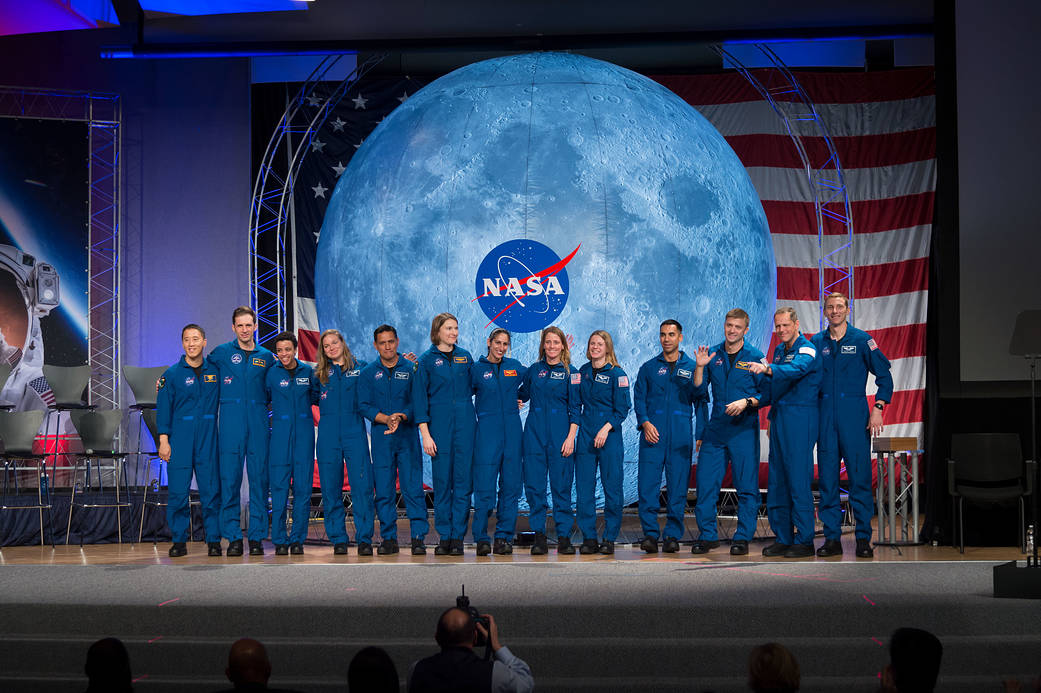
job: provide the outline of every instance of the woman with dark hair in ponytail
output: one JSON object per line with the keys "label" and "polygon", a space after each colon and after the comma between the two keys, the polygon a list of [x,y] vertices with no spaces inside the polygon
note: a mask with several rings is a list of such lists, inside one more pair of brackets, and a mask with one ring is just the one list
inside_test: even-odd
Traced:
{"label": "woman with dark hair in ponytail", "polygon": [[[495,328],[487,338],[488,352],[471,367],[471,384],[474,392],[477,423],[474,462],[474,506],[473,532],[478,557],[493,552],[497,555],[511,554],[522,484],[521,447],[522,430],[518,404],[518,389],[526,369],[520,362],[507,356],[511,343],[510,333],[502,328]],[[489,542],[488,523],[491,510],[497,506],[494,546]],[[499,493],[496,506],[496,492],[497,480]]]}

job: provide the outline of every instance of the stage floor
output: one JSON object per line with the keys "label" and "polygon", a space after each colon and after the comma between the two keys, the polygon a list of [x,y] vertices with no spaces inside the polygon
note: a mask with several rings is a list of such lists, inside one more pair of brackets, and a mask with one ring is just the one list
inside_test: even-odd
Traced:
{"label": "stage floor", "polygon": [[[412,556],[406,543],[398,555],[358,557],[356,545],[352,544],[347,556],[335,556],[329,544],[307,543],[304,556],[275,556],[273,545],[266,541],[264,557],[207,557],[204,542],[189,542],[187,557],[173,559],[168,557],[169,542],[84,545],[32,546],[5,547],[0,550],[0,565],[181,565],[270,564],[274,565],[459,564],[563,563],[652,561],[705,564],[722,563],[792,562],[803,563],[877,562],[968,561],[998,562],[1023,559],[1024,555],[1015,547],[966,547],[963,555],[956,547],[923,545],[913,546],[875,546],[873,559],[857,559],[854,552],[855,540],[850,532],[842,537],[844,552],[841,557],[796,559],[764,558],[760,551],[772,541],[765,539],[751,542],[747,556],[730,556],[728,541],[706,555],[691,555],[689,541],[681,544],[680,552],[673,554],[645,554],[635,543],[617,543],[614,556],[592,555],[558,555],[551,542],[549,553],[543,556],[531,556],[529,547],[515,545],[513,555],[479,557],[475,555],[473,543],[468,543],[462,557],[435,556],[432,549],[437,537],[428,537],[427,556]],[[407,523],[401,522],[399,536],[408,536]],[[814,545],[820,546],[822,539],[818,537]],[[631,541],[639,541],[636,537],[625,537]]]}

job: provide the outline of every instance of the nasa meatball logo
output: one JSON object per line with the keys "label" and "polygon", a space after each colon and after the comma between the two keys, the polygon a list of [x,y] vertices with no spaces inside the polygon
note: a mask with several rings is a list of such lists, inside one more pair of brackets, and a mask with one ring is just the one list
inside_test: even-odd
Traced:
{"label": "nasa meatball logo", "polygon": [[289,387],[290,381],[287,379],[281,379],[279,383],[280,387],[285,388]]}
{"label": "nasa meatball logo", "polygon": [[569,294],[569,282],[566,266],[575,256],[582,245],[577,246],[563,260],[555,251],[539,242],[527,239],[513,239],[498,245],[487,254],[478,268],[475,283],[475,299],[489,319],[486,328],[493,324],[518,333],[535,332],[551,324],[561,313],[567,302]]}
{"label": "nasa meatball logo", "polygon": [[383,378],[383,371],[379,371],[375,373],[374,378],[374,379],[378,380]]}
{"label": "nasa meatball logo", "polygon": [[658,373],[659,376],[663,376],[666,375],[667,371],[666,367],[662,366],[664,367],[659,368]]}
{"label": "nasa meatball logo", "polygon": [[539,371],[538,376],[540,378],[545,378],[548,372],[544,369]]}
{"label": "nasa meatball logo", "polygon": [[489,371],[487,371],[483,374],[483,378],[487,380],[492,378],[493,374]]}

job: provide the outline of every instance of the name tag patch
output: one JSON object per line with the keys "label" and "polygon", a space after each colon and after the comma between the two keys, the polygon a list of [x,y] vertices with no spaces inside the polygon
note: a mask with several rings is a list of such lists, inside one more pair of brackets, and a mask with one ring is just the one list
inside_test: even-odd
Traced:
{"label": "name tag patch", "polygon": [[791,362],[794,358],[795,354],[788,354],[784,359],[785,362]]}
{"label": "name tag patch", "polygon": [[452,358],[454,363],[464,364],[468,363],[468,358],[464,356],[457,356]]}
{"label": "name tag patch", "polygon": [[217,375],[213,374],[203,374],[203,382],[208,383],[217,383]]}
{"label": "name tag patch", "polygon": [[295,382],[299,385],[308,385],[311,383],[310,382],[309,378],[305,377],[297,377]]}
{"label": "name tag patch", "polygon": [[507,377],[516,377],[517,375],[517,371],[512,369],[510,370],[505,370],[503,371],[503,375]]}
{"label": "name tag patch", "polygon": [[841,354],[853,354],[857,353],[857,349],[856,345],[841,345]]}
{"label": "name tag patch", "polygon": [[565,373],[562,371],[555,371],[550,373],[550,379],[555,380],[565,380]]}
{"label": "name tag patch", "polygon": [[683,369],[677,369],[677,375],[681,378],[691,378],[691,371]]}
{"label": "name tag patch", "polygon": [[410,375],[408,371],[395,371],[395,379],[404,380],[408,380]]}
{"label": "name tag patch", "polygon": [[266,360],[262,358],[256,358],[256,357],[251,360],[253,365],[258,367],[262,367],[262,368],[267,366]]}
{"label": "name tag patch", "polygon": [[605,374],[599,374],[595,376],[595,382],[605,384],[609,384],[610,380],[609,376]]}
{"label": "name tag patch", "polygon": [[751,363],[744,361],[737,361],[735,364],[735,368],[742,370],[749,370]]}
{"label": "name tag patch", "polygon": [[360,369],[352,369],[354,370],[350,370],[346,373],[346,377],[356,377],[360,375]]}

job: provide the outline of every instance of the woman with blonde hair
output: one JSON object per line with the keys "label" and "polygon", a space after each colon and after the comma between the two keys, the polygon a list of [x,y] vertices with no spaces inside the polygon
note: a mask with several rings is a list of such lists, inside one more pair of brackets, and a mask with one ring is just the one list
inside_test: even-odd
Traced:
{"label": "woman with blonde hair", "polygon": [[472,488],[472,458],[476,423],[470,376],[473,359],[469,352],[458,346],[458,321],[451,313],[441,313],[433,318],[430,333],[431,347],[420,356],[413,385],[413,400],[415,420],[420,431],[423,449],[431,459],[434,493],[435,528],[440,535],[434,555],[463,555],[463,539],[466,535]]}
{"label": "woman with blonde hair", "polygon": [[[319,385],[318,403],[320,415],[317,438],[317,458],[326,532],[336,555],[346,555],[349,543],[345,523],[345,511],[342,494],[345,460],[350,487],[353,515],[359,556],[371,556],[374,524],[373,473],[365,424],[358,404],[357,387],[361,370],[366,364],[355,359],[338,330],[328,329],[321,333],[315,374]],[[289,551],[294,554],[303,553],[302,545],[292,544]]]}
{"label": "woman with blonde hair", "polygon": [[[583,554],[599,553],[609,555],[614,553],[614,544],[620,531],[623,502],[623,446],[621,427],[631,407],[628,376],[618,364],[611,335],[606,330],[595,330],[588,338],[586,356],[589,360],[580,370],[580,395],[582,407],[575,461],[578,523],[584,539],[578,551]],[[597,541],[595,493],[597,470],[599,470],[604,496],[604,511],[605,527],[602,541]]]}
{"label": "woman with blonde hair", "polygon": [[[520,362],[507,356],[511,343],[511,335],[505,328],[495,328],[487,338],[488,352],[471,367],[471,383],[475,396],[474,405],[477,417],[473,472],[474,498],[473,532],[477,555],[484,556],[493,551],[497,555],[511,554],[522,485],[521,448],[522,429],[518,405],[518,390],[526,369]],[[494,546],[488,532],[489,517],[493,508],[497,508]]]}
{"label": "woman with blonde hair", "polygon": [[581,411],[579,370],[571,364],[571,355],[566,335],[559,327],[549,326],[542,331],[537,361],[529,367],[521,383],[519,399],[530,403],[523,435],[523,467],[525,494],[529,507],[529,524],[535,535],[531,555],[542,555],[548,552],[546,532],[547,504],[547,475],[552,495],[558,554],[572,555],[576,551],[569,538],[574,528],[572,493],[575,480],[575,443]]}

